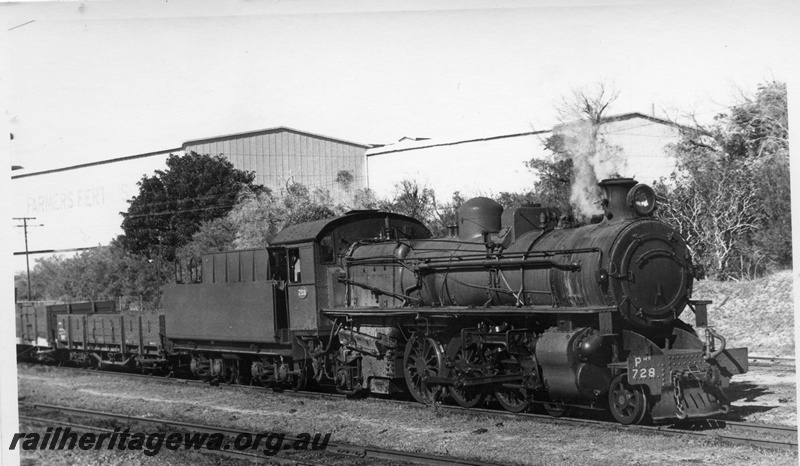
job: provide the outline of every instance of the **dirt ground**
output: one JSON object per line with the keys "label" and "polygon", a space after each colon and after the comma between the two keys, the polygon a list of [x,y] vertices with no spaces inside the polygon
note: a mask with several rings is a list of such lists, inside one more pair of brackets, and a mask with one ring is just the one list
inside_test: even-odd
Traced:
{"label": "dirt ground", "polygon": [[[441,454],[502,464],[673,464],[680,463],[770,465],[797,464],[796,453],[770,451],[719,443],[713,440],[679,436],[664,436],[629,432],[613,427],[572,426],[512,419],[489,415],[468,415],[429,408],[411,409],[404,405],[377,400],[305,399],[270,392],[168,383],[156,380],[135,380],[110,377],[100,374],[75,373],[47,367],[29,367],[19,365],[19,398],[24,401],[74,406],[156,418],[160,417],[233,427],[254,432],[270,431],[294,434],[302,432],[332,433],[331,441]],[[737,381],[730,387],[735,409],[732,415],[748,421],[796,425],[795,374],[768,368],[753,368],[752,372]],[[41,464],[66,464],[58,451],[37,454],[35,462]],[[115,462],[105,458],[102,463],[129,464],[130,457]],[[180,464],[180,455],[171,455],[169,463]]]}
{"label": "dirt ground", "polygon": [[731,381],[731,385],[726,393],[732,402],[733,412],[729,415],[729,419],[758,423],[797,426],[797,394],[796,371],[790,366],[781,366],[763,367],[755,366],[748,373],[735,376]]}

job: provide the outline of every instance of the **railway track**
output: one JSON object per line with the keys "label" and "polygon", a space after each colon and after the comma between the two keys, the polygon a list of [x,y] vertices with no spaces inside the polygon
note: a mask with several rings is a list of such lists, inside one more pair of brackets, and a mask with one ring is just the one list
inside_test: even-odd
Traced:
{"label": "railway track", "polygon": [[[601,428],[636,431],[658,435],[681,435],[699,437],[735,444],[749,445],[761,448],[791,451],[798,451],[798,432],[796,427],[749,423],[718,419],[687,420],[672,424],[652,426],[644,425],[624,425],[600,419],[566,417],[554,417],[546,414],[526,413],[518,413],[486,408],[469,408],[440,404],[436,404],[434,409],[449,412],[456,412],[471,415],[480,415],[514,419],[527,419],[538,422],[579,425],[592,425]],[[207,382],[194,380],[167,378],[158,376],[62,367],[60,369],[104,375],[109,374],[154,381],[208,386]],[[327,398],[346,400],[347,396],[336,393],[301,391],[284,391],[284,395],[308,398]],[[412,401],[392,399],[385,399],[381,401],[405,405],[413,409],[432,409],[428,406]],[[224,389],[269,390],[273,389],[257,386],[220,384],[219,387]]]}
{"label": "railway track", "polygon": [[[229,448],[239,438],[252,438],[259,434],[217,426],[212,426],[165,419],[146,418],[106,412],[61,406],[20,402],[20,419],[33,423],[37,423],[51,427],[55,425],[69,427],[73,430],[106,433],[110,434],[133,427],[154,432],[166,429],[171,433],[192,433],[223,434],[225,438],[222,449],[198,449],[197,451],[213,453],[239,459],[245,459],[256,462],[274,462],[293,465],[328,464],[324,456],[321,463],[309,463],[308,459],[296,459],[267,456],[263,453]],[[326,442],[323,448],[315,451],[319,454],[344,456],[342,457],[428,465],[496,466],[496,464],[482,461],[457,458],[341,443]],[[114,429],[104,428],[74,422],[75,417],[91,420],[109,421],[122,425]],[[301,437],[287,435],[282,436],[281,451],[288,450],[299,442],[308,441]],[[69,421],[60,421],[40,415],[50,416],[55,413],[68,417]],[[31,416],[30,411],[40,416]],[[247,450],[257,449],[247,446]]]}
{"label": "railway track", "polygon": [[771,367],[784,370],[795,370],[796,359],[789,357],[765,356],[753,355],[749,355],[748,358],[750,366],[763,367]]}

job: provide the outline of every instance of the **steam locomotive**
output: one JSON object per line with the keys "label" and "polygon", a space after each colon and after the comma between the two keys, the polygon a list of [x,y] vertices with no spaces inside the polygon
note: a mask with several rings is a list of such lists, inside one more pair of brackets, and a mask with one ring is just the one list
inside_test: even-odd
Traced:
{"label": "steam locomotive", "polygon": [[[112,344],[97,345],[86,335],[91,313],[72,317],[84,320],[84,337],[76,339],[71,328],[60,328],[52,344],[74,358],[91,353],[100,363],[163,365],[210,380],[303,388],[313,385],[331,385],[343,393],[393,394],[407,391],[421,404],[447,400],[472,408],[493,397],[504,409],[517,413],[538,405],[557,417],[571,408],[606,409],[622,424],[711,416],[731,409],[723,392],[733,375],[747,372],[747,348],[727,348],[725,340],[707,324],[707,301],[691,300],[693,280],[699,275],[683,238],[674,229],[653,217],[657,199],[651,188],[632,179],[602,180],[604,215],[599,222],[578,228],[559,228],[559,211],[536,205],[507,209],[484,197],[464,202],[446,238],[434,238],[421,222],[399,214],[357,210],[343,216],[289,227],[278,234],[268,248],[207,254],[194,267],[189,282],[166,287],[161,342],[155,350],[125,355]],[[694,328],[678,318],[688,307],[694,314]]]}

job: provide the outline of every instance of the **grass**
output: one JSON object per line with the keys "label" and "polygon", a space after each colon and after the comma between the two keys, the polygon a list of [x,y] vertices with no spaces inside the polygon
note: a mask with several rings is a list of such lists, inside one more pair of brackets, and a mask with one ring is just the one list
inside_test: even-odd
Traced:
{"label": "grass", "polygon": [[[794,357],[795,348],[793,293],[793,273],[790,269],[760,279],[722,282],[709,280],[695,282],[693,299],[706,299],[714,301],[709,307],[709,324],[714,327],[727,339],[729,347],[748,347],[751,355]],[[681,317],[692,325],[694,319],[693,315],[688,308]]]}

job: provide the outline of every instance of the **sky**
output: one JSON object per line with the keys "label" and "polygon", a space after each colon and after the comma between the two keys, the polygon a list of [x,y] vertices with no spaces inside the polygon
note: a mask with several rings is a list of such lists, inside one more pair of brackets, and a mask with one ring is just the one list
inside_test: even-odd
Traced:
{"label": "sky", "polygon": [[620,91],[613,113],[636,111],[678,119],[692,112],[707,119],[737,101],[737,88],[751,93],[764,80],[787,80],[793,63],[789,43],[798,37],[791,22],[800,8],[792,2],[715,1],[709,2],[545,2],[489,1],[436,2],[434,11],[427,2],[319,2],[313,1],[173,2],[68,2],[0,5],[7,31],[2,50],[5,63],[6,121],[15,138],[7,143],[10,163],[30,169],[45,169],[179,147],[186,140],[279,126],[285,126],[363,143],[390,143],[404,136],[432,138],[493,135],[551,128],[560,100],[573,89],[604,82]]}

